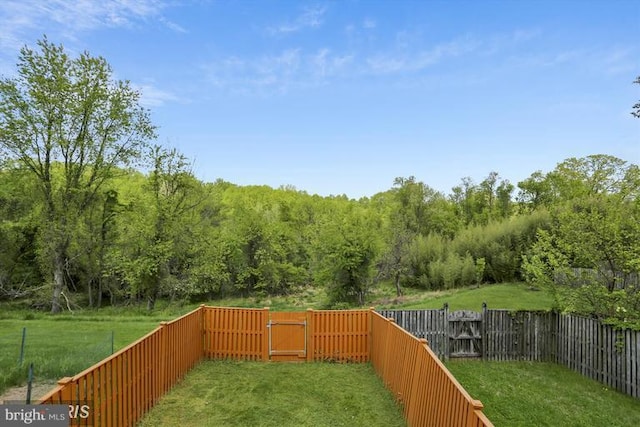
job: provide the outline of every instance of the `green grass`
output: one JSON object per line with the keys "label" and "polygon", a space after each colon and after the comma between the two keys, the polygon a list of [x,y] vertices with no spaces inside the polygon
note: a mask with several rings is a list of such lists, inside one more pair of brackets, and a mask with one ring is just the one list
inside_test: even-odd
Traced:
{"label": "green grass", "polygon": [[478,288],[474,287],[430,292],[418,291],[409,289],[403,297],[397,298],[389,296],[379,297],[373,301],[375,308],[400,309],[438,309],[443,307],[444,303],[449,303],[449,310],[460,310],[464,309],[478,311],[482,310],[482,303],[486,302],[489,309],[530,310],[550,310],[553,305],[553,298],[549,293],[543,290],[535,290],[522,283],[505,283],[507,284],[484,285]]}
{"label": "green grass", "polygon": [[179,385],[163,397],[160,401],[142,421],[140,426],[299,426],[405,426],[400,409],[369,364],[293,363],[274,363],[219,361],[208,361],[196,366]]}
{"label": "green grass", "polygon": [[296,294],[277,296],[253,296],[244,298],[240,297],[235,297],[211,300],[206,302],[207,305],[216,306],[252,308],[261,308],[268,307],[274,311],[303,311],[309,308],[314,309],[325,309],[329,308],[326,293],[324,289],[309,286],[301,289]]}
{"label": "green grass", "polygon": [[636,399],[608,389],[598,382],[586,378],[562,366],[550,363],[534,362],[505,362],[451,361],[446,365],[473,398],[481,400],[485,406],[484,413],[497,426],[538,426],[597,427],[636,426],[640,425],[640,401]]}
{"label": "green grass", "polygon": [[[244,363],[240,362],[207,362],[198,366],[176,390],[164,398],[162,407],[154,411],[144,425],[283,425],[283,421],[296,425],[382,425],[404,425],[399,411],[368,365]],[[107,356],[111,351],[111,332],[114,331],[114,348],[118,350],[157,327],[160,321],[172,319],[195,308],[198,304],[169,303],[160,301],[152,313],[147,312],[144,306],[114,307],[54,315],[21,309],[0,303],[0,393],[10,386],[26,382],[28,363],[34,362],[36,381],[53,380],[76,374]],[[600,384],[556,364],[517,362],[468,362],[452,361],[447,365],[473,397],[484,401],[486,415],[499,426],[615,426],[640,425],[640,401],[606,389]],[[525,284],[513,283],[434,292],[406,289],[404,297],[396,298],[392,285],[384,284],[376,288],[366,306],[395,309],[441,308],[446,301],[451,310],[468,309],[479,311],[484,300],[490,308],[550,310],[553,300],[546,292],[531,290]],[[275,311],[326,307],[326,296],[322,291],[309,288],[296,295],[275,297],[230,298],[206,302],[213,306],[268,307]],[[27,328],[27,343],[23,367],[17,367],[23,326]],[[201,415],[190,418],[189,410]]]}
{"label": "green grass", "polygon": [[[28,315],[27,320],[16,318],[8,318],[0,319],[0,394],[8,387],[26,383],[29,363],[33,363],[35,381],[56,380],[65,376],[72,376],[98,362],[111,354],[113,333],[113,344],[116,351],[144,335],[158,326],[159,320],[145,317],[123,316],[104,317],[62,315],[64,316]],[[26,339],[22,366],[18,365],[21,349],[22,331],[26,326]]]}
{"label": "green grass", "polygon": [[[405,288],[403,297],[396,297],[395,288],[389,283],[381,283],[373,289],[367,300],[365,306],[380,309],[441,309],[444,303],[448,303],[450,310],[459,310],[464,309],[481,311],[483,302],[487,303],[489,309],[532,310],[550,310],[553,305],[553,298],[549,293],[543,290],[534,290],[524,283],[511,283],[484,285],[478,288],[474,287],[437,291],[428,291],[417,289]],[[304,310],[308,308],[319,309],[328,309],[327,297],[322,289],[306,288],[294,295],[269,297],[229,298],[208,301],[207,305],[253,308],[269,307],[275,311]]]}
{"label": "green grass", "polygon": [[[34,363],[36,380],[53,380],[76,374],[107,356],[111,350],[111,330],[115,336],[115,350],[121,348],[155,328],[161,320],[170,320],[197,307],[198,303],[170,303],[159,300],[155,308],[150,314],[144,306],[108,307],[97,310],[78,310],[74,312],[55,315],[21,308],[8,304],[0,304],[0,393],[10,386],[24,384],[27,378],[27,367],[30,362]],[[441,308],[444,302],[448,302],[451,310],[464,309],[480,310],[482,301],[487,301],[489,308],[528,309],[549,309],[552,303],[550,295],[542,291],[532,291],[523,284],[507,284],[483,286],[478,289],[473,288],[433,292],[407,289],[404,297],[396,300],[393,286],[388,283],[377,286],[366,307],[398,309],[403,308]],[[209,301],[207,305],[245,307],[270,307],[273,311],[316,309],[326,308],[326,294],[320,289],[308,287],[295,295],[272,297],[229,298]],[[27,327],[27,345],[23,366],[18,366],[22,327]]]}

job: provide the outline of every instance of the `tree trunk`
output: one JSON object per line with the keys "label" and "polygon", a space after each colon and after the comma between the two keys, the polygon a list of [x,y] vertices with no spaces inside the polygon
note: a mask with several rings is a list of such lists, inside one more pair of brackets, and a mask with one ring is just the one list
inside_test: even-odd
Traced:
{"label": "tree trunk", "polygon": [[93,288],[92,284],[93,280],[88,280],[87,286],[89,303],[89,307],[92,308],[93,308]]}
{"label": "tree trunk", "polygon": [[147,288],[143,295],[145,295],[147,300],[147,310],[151,312],[154,308],[159,292],[159,288],[161,279],[160,276],[161,272],[157,272],[153,277],[147,279]]}
{"label": "tree trunk", "polygon": [[103,281],[102,277],[100,277],[98,278],[97,291],[97,301],[96,306],[97,308],[101,308],[102,301],[102,297],[103,285],[102,286]]}
{"label": "tree trunk", "polygon": [[364,306],[365,300],[365,295],[364,291],[361,291],[357,292],[357,302],[360,307]]}
{"label": "tree trunk", "polygon": [[147,299],[147,311],[152,311],[154,307],[155,303],[155,299],[151,296],[150,295]]}
{"label": "tree trunk", "polygon": [[399,272],[396,272],[395,277],[395,284],[397,297],[403,296],[402,295],[402,290],[400,284],[400,280],[401,276]]}
{"label": "tree trunk", "polygon": [[58,250],[54,257],[53,287],[52,306],[51,313],[59,313],[61,310],[60,300],[60,296],[63,290],[64,284],[64,270],[65,258],[63,250]]}

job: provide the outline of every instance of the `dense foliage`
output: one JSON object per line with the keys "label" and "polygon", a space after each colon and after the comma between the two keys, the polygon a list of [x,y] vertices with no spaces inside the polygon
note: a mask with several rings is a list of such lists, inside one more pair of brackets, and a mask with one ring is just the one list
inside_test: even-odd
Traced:
{"label": "dense foliage", "polygon": [[[145,302],[150,310],[158,298],[202,300],[225,296],[292,294],[306,287],[324,287],[332,307],[364,303],[366,295],[381,281],[393,282],[399,296],[406,286],[434,290],[496,282],[527,280],[534,286],[547,286],[553,289],[559,308],[627,321],[639,313],[638,278],[640,267],[640,176],[638,166],[605,154],[564,160],[548,173],[537,171],[515,186],[494,171],[477,184],[467,176],[446,195],[411,177],[398,177],[387,191],[355,201],[344,196],[319,197],[291,187],[241,186],[222,181],[203,183],[191,174],[189,162],[177,151],[149,144],[155,133],[147,112],[138,106],[139,95],[125,82],[113,81],[106,61],[83,54],[74,59],[45,39],[36,51],[22,49],[17,78],[0,80],[0,300],[20,299],[55,312],[68,307]],[[141,163],[143,172],[130,166]]]}

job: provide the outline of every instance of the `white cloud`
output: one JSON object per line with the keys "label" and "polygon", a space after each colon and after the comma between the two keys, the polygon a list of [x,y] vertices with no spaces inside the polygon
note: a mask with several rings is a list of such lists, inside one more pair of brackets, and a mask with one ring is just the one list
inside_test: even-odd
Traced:
{"label": "white cloud", "polygon": [[386,74],[398,72],[403,70],[407,68],[407,63],[405,59],[392,55],[376,55],[367,59],[366,62],[370,70],[374,73],[381,73]]}
{"label": "white cloud", "polygon": [[375,20],[370,18],[365,18],[365,19],[363,22],[362,27],[365,29],[372,29],[376,28],[377,24]]}
{"label": "white cloud", "polygon": [[222,90],[248,95],[255,94],[265,95],[277,93],[285,93],[294,88],[313,87],[322,85],[344,78],[352,78],[358,76],[391,76],[420,71],[446,60],[473,52],[481,43],[470,37],[463,37],[439,44],[427,49],[411,49],[412,45],[401,45],[386,52],[374,52],[369,55],[352,51],[337,51],[328,47],[323,47],[308,53],[299,48],[284,49],[278,53],[254,58],[242,58],[235,56],[220,58],[204,66],[205,78],[213,85]]}
{"label": "white cloud", "polygon": [[[561,48],[539,52],[529,49],[531,40],[540,36],[540,30],[517,29],[510,32],[481,36],[470,34],[464,35],[436,43],[428,43],[421,32],[399,31],[385,43],[351,43],[350,35],[362,27],[350,24],[346,29],[347,42],[342,45],[329,45],[311,50],[299,48],[285,48],[272,54],[252,57],[229,56],[216,59],[205,67],[206,79],[221,90],[250,95],[265,95],[286,93],[293,90],[315,87],[355,78],[372,78],[388,79],[405,84],[423,84],[427,71],[434,70],[435,75],[443,76],[464,62],[464,67],[480,62],[484,64],[491,63],[491,70],[508,70],[521,67],[534,68],[580,65],[598,69],[602,72],[611,73],[628,72],[638,49],[622,46],[615,48]],[[485,80],[485,75],[466,76],[469,86]]]}
{"label": "white cloud", "polygon": [[398,34],[398,48],[389,52],[382,53],[378,53],[367,58],[365,63],[369,66],[369,71],[375,74],[384,74],[414,72],[420,71],[437,64],[447,59],[458,57],[475,52],[482,46],[481,42],[469,36],[455,39],[451,41],[438,44],[428,49],[416,50],[410,50],[411,44],[406,42],[408,34]]}
{"label": "white cloud", "polygon": [[159,16],[158,21],[160,22],[168,28],[175,32],[180,33],[186,33],[189,31],[188,30],[176,23],[167,19],[163,16]]}
{"label": "white cloud", "polygon": [[175,95],[169,92],[163,90],[151,83],[136,84],[132,83],[133,87],[141,93],[140,102],[141,105],[148,108],[163,106],[165,103],[179,101],[181,100]]}
{"label": "white cloud", "polygon": [[205,77],[208,82],[219,89],[236,93],[245,94],[260,92],[268,88],[275,88],[282,84],[285,75],[290,73],[285,64],[291,64],[295,55],[295,51],[285,51],[278,55],[270,55],[251,60],[247,60],[234,56],[218,59],[202,66]]}
{"label": "white cloud", "polygon": [[547,68],[565,66],[577,66],[610,75],[623,74],[628,74],[633,75],[633,71],[638,68],[636,66],[637,48],[628,46],[598,46],[594,47],[584,48],[584,47],[554,51],[534,52],[527,52],[515,54],[509,58],[508,63],[511,66],[523,68]]}
{"label": "white cloud", "polygon": [[221,89],[236,93],[248,95],[254,94],[265,95],[277,93],[286,93],[293,88],[318,86],[326,83],[327,79],[334,78],[340,74],[347,74],[351,71],[353,58],[351,55],[337,55],[327,48],[322,48],[310,53],[305,53],[301,48],[283,50],[273,55],[266,55],[252,59],[242,59],[235,56],[224,58],[211,62],[203,67],[206,78],[213,85]]}
{"label": "white cloud", "polygon": [[333,55],[330,49],[326,48],[320,48],[317,52],[309,57],[308,62],[311,69],[311,73],[315,76],[321,79],[324,79],[335,76],[348,68],[354,57],[350,55]]}
{"label": "white cloud", "polygon": [[299,16],[292,21],[281,24],[277,26],[268,28],[268,33],[273,35],[286,34],[300,31],[307,28],[317,29],[323,24],[324,15],[327,9],[323,6],[306,7]]}
{"label": "white cloud", "polygon": [[0,4],[0,27],[3,33],[0,39],[0,49],[16,51],[23,45],[26,36],[36,31],[41,32],[57,32],[69,38],[75,38],[77,33],[103,28],[116,27],[131,27],[143,21],[150,20],[156,20],[173,31],[184,32],[185,29],[162,16],[162,11],[167,6],[163,0],[79,0],[74,1],[62,0],[3,0]]}
{"label": "white cloud", "polygon": [[632,74],[637,71],[637,53],[636,55],[633,48],[617,46],[601,55],[605,72],[609,74],[623,74],[625,73]]}

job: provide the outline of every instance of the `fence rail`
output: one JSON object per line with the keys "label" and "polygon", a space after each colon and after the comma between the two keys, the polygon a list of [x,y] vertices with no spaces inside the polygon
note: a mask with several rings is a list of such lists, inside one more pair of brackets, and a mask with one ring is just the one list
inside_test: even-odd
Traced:
{"label": "fence rail", "polygon": [[430,425],[441,426],[491,426],[492,424],[482,412],[483,405],[471,397],[451,374],[428,345],[426,340],[416,338],[396,324],[393,319],[386,319],[377,313],[373,313],[372,322],[372,348],[371,357],[373,366],[389,390],[391,390],[403,408],[404,416],[409,425],[422,426]]}
{"label": "fence rail", "polygon": [[[480,357],[485,360],[509,361],[514,360],[554,362],[565,366],[589,378],[599,381],[611,388],[640,399],[640,331],[618,330],[597,320],[579,316],[560,314],[554,312],[491,310],[484,308],[481,314],[480,340],[482,349]],[[429,342],[432,350],[441,358],[449,358],[452,346],[448,343],[452,335],[449,323],[438,320],[449,315],[446,307],[439,310],[390,310],[380,311],[383,316],[393,318],[400,326],[419,338],[431,336],[439,338]]]}
{"label": "fence rail", "polygon": [[228,358],[250,360],[267,360],[267,332],[266,328],[269,309],[250,309],[215,307],[204,307],[204,353],[207,358]]}
{"label": "fence rail", "polygon": [[[227,358],[251,360],[269,360],[271,354],[280,355],[271,339],[281,337],[288,352],[310,361],[332,360],[354,362],[372,362],[378,374],[402,404],[406,420],[410,426],[440,425],[445,426],[492,426],[482,412],[482,404],[469,396],[428,346],[426,340],[416,338],[391,321],[370,310],[322,311],[310,310],[294,313],[272,313],[267,309],[244,309],[201,306],[197,309],[171,322],[162,322],[158,328],[132,344],[75,376],[61,379],[58,386],[41,399],[40,403],[90,404],[89,420],[76,419],[72,425],[115,426],[134,426],[152,406],[202,358]],[[294,333],[299,341],[292,340],[286,334],[272,335],[269,327],[277,324],[304,328],[304,333]]]}
{"label": "fence rail", "polygon": [[371,328],[370,324],[371,310],[308,310],[310,324],[309,329],[310,342],[311,348],[309,352],[308,360],[321,361],[333,361],[368,362],[370,357],[370,334]]}
{"label": "fence rail", "polygon": [[95,365],[74,376],[61,379],[56,387],[40,400],[41,404],[54,404],[89,405],[89,419],[77,418],[73,425],[116,426],[133,426],[156,403],[158,399],[180,380],[189,369],[202,359],[204,353],[202,336],[203,310],[200,308],[170,322],[164,322],[157,328],[142,338]]}

